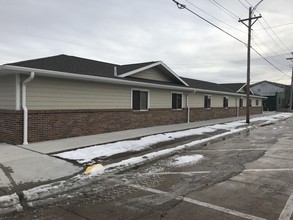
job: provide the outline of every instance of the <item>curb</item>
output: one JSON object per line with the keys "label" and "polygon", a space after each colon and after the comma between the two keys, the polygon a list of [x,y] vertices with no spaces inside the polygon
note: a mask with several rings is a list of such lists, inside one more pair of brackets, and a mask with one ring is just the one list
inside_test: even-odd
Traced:
{"label": "curb", "polygon": [[20,203],[19,197],[15,192],[14,194],[3,196],[0,197],[0,215],[4,215],[9,213],[17,211],[18,212],[23,211],[23,208]]}

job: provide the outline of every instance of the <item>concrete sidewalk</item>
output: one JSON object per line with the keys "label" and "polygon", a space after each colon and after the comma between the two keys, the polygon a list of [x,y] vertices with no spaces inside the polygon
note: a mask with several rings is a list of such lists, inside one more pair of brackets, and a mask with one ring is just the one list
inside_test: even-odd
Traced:
{"label": "concrete sidewalk", "polygon": [[[244,117],[236,117],[217,119],[211,120],[201,121],[190,123],[175,124],[169,125],[152,127],[120,131],[87,136],[69,138],[56,140],[33,143],[27,145],[23,145],[20,147],[44,154],[48,154],[80,148],[90,146],[108,143],[129,139],[133,139],[145,136],[163,133],[195,128],[217,124],[225,123],[239,120],[243,120],[246,118]],[[265,112],[264,114],[251,116],[251,118],[266,116],[276,114],[276,112]]]}
{"label": "concrete sidewalk", "polygon": [[81,171],[82,168],[60,159],[21,148],[21,147],[5,144],[1,143],[0,146],[0,196],[10,194],[16,192],[42,184],[71,176]]}

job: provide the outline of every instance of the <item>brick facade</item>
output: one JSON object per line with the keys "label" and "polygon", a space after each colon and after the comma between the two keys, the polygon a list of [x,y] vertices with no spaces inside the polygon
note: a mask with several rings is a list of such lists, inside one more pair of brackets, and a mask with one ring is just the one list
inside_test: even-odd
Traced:
{"label": "brick facade", "polygon": [[23,139],[23,113],[22,111],[4,110],[0,110],[0,143],[3,142],[13,144],[21,144]]}
{"label": "brick facade", "polygon": [[149,111],[141,111],[136,112],[131,110],[65,110],[43,111],[29,111],[29,127],[28,142],[34,142],[48,140],[65,138],[78,136],[89,135],[123,130],[163,125],[174,124],[187,122],[187,110],[181,110],[177,111],[168,109],[152,109]]}
{"label": "brick facade", "polygon": [[[220,118],[237,117],[237,108],[235,107],[230,107],[226,109],[224,108],[213,108],[209,109],[201,108],[191,108],[190,111],[190,122],[194,122],[198,121],[216,119]],[[251,115],[256,114],[262,114],[262,107],[253,107],[251,108],[250,109],[250,113]],[[240,108],[239,111],[239,116],[243,116],[246,115],[246,108]]]}
{"label": "brick facade", "polygon": [[[180,110],[162,109],[151,109],[148,111],[138,111],[138,112],[126,109],[127,110],[39,110],[33,110],[29,111],[28,124],[28,142],[34,142],[58,139],[103,133],[131,129],[163,125],[183,123],[187,122],[187,109]],[[12,144],[22,144],[23,140],[23,111],[8,111],[0,110],[0,141]],[[237,108],[227,108],[229,109],[217,108],[208,109],[200,108],[192,108],[190,111],[190,122],[220,118],[231,117],[236,117],[237,112]],[[251,108],[251,114],[260,114],[262,111],[261,107],[256,108]],[[245,108],[239,110],[240,115],[245,115]]]}

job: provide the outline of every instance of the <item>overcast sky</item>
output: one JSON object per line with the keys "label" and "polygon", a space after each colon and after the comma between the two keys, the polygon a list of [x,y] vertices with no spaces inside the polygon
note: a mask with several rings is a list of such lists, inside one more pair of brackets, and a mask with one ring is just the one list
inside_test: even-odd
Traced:
{"label": "overcast sky", "polygon": [[[0,0],[1,4],[0,11],[0,64],[62,54],[70,55],[119,64],[125,64],[161,60],[175,72],[181,76],[221,83],[228,82],[246,82],[246,65],[247,49],[244,44],[236,40],[184,9],[179,10],[172,0],[18,0]],[[293,56],[289,53],[293,50],[293,0],[264,0],[257,8],[255,15],[263,15],[253,26],[252,47],[276,67],[271,65],[253,51],[251,51],[251,83],[268,80],[280,83],[290,84],[292,63],[285,58]],[[239,18],[243,19],[248,17],[249,2],[254,7],[260,0],[177,0],[181,3],[245,43],[247,43],[247,27],[238,21]]]}

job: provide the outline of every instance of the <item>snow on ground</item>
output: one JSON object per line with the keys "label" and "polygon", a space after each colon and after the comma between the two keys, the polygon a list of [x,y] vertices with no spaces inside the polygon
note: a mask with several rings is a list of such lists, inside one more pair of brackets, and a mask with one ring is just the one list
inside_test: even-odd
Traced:
{"label": "snow on ground", "polygon": [[[218,124],[192,129],[182,131],[172,132],[161,134],[152,135],[141,138],[137,140],[119,141],[114,143],[98,145],[81,149],[74,150],[61,153],[53,155],[65,159],[74,160],[81,164],[88,163],[94,163],[93,159],[107,157],[122,153],[140,151],[145,150],[149,148],[153,145],[159,143],[193,135],[200,135],[206,133],[211,133],[220,130],[235,131],[241,126],[246,125],[245,120],[241,120],[223,124]],[[281,113],[274,115],[261,117],[250,119],[251,122],[264,121],[266,125],[278,120],[290,117],[292,116],[292,113]],[[134,161],[138,158],[133,158]]]}
{"label": "snow on ground", "polygon": [[194,155],[190,155],[180,156],[173,159],[171,165],[180,166],[182,166],[188,164],[194,164],[196,163],[203,158],[203,155],[200,155],[196,154]]}

